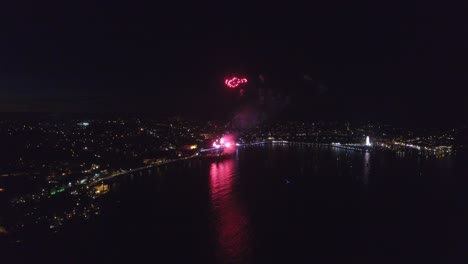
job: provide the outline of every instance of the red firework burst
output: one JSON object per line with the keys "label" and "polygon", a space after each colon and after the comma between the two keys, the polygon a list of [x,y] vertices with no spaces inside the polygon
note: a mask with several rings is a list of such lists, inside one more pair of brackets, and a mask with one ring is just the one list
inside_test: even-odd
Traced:
{"label": "red firework burst", "polygon": [[247,79],[245,78],[241,78],[233,77],[231,78],[225,79],[225,84],[230,88],[235,88],[241,84],[246,83],[247,83]]}

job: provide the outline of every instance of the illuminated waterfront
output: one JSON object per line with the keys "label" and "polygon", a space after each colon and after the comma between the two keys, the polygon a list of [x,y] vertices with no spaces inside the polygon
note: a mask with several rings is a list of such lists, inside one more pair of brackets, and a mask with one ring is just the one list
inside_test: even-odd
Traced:
{"label": "illuminated waterfront", "polygon": [[[148,258],[169,262],[237,263],[254,262],[293,262],[301,260],[362,260],[379,261],[385,258],[399,260],[426,252],[426,256],[447,259],[455,254],[462,254],[460,246],[466,241],[462,235],[467,230],[462,225],[466,181],[460,176],[468,174],[459,157],[425,157],[418,155],[401,156],[390,152],[361,152],[325,146],[276,144],[242,147],[230,158],[216,162],[200,159],[194,159],[121,177],[116,177],[107,182],[111,191],[97,199],[100,215],[86,220],[68,223],[57,234],[34,229],[20,236],[19,241],[9,245],[15,253],[26,252],[28,257],[65,256],[72,254],[80,261],[95,258],[109,261],[123,259],[143,261]],[[447,253],[449,246],[456,251]],[[450,225],[457,228],[446,229]],[[78,256],[76,251],[81,248]]]}

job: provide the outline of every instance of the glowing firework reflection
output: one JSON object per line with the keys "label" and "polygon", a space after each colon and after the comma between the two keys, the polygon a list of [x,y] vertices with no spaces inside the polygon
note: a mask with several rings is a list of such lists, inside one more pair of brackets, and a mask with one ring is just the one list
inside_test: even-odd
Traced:
{"label": "glowing firework reflection", "polygon": [[234,77],[230,79],[225,79],[225,84],[230,88],[235,88],[241,84],[246,83],[247,83],[247,79],[245,78],[240,78]]}
{"label": "glowing firework reflection", "polygon": [[234,194],[234,189],[237,173],[237,167],[234,160],[228,160],[218,163],[212,163],[210,170],[210,190],[212,207],[216,217],[213,218],[214,229],[217,233],[217,245],[222,253],[218,256],[222,262],[231,262],[227,260],[237,260],[243,263],[249,257],[250,239],[249,235],[250,231],[250,226],[249,219],[242,205],[236,198]]}

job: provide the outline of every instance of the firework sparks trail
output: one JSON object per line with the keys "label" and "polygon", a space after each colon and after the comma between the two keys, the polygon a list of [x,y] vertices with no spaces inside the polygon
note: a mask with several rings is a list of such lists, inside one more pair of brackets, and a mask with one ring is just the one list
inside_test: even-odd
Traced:
{"label": "firework sparks trail", "polygon": [[225,79],[225,84],[230,88],[235,88],[239,86],[240,84],[247,83],[247,79],[245,78],[241,78],[233,77],[231,78]]}
{"label": "firework sparks trail", "polygon": [[215,148],[223,148],[223,153],[228,154],[232,153],[235,151],[236,147],[235,137],[233,135],[227,134],[216,140],[215,140],[212,145]]}

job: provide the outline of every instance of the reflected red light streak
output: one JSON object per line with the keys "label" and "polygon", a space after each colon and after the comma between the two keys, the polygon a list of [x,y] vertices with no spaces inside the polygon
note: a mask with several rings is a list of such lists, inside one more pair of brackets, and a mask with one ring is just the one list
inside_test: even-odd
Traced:
{"label": "reflected red light streak", "polygon": [[211,200],[212,206],[216,216],[214,220],[215,230],[217,230],[217,241],[220,248],[221,256],[222,260],[231,259],[247,258],[249,246],[249,223],[243,209],[233,194],[233,190],[236,174],[236,165],[234,160],[225,160],[225,161],[211,164],[210,173],[210,182]]}

